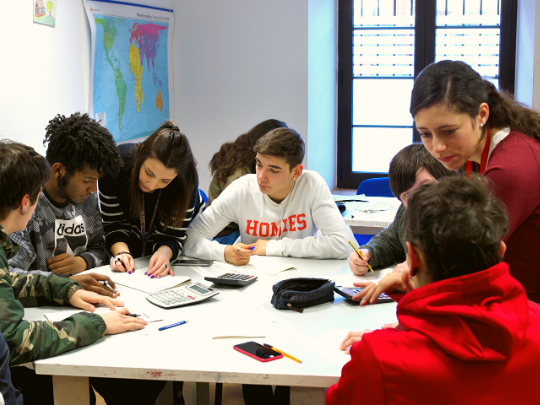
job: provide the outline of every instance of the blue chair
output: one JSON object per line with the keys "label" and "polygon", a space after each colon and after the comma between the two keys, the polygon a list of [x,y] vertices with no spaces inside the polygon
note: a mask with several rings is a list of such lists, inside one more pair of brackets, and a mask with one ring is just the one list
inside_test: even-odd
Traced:
{"label": "blue chair", "polygon": [[205,204],[209,203],[208,202],[208,198],[204,191],[200,189],[199,190],[199,191],[204,200]]}
{"label": "blue chair", "polygon": [[[394,196],[390,188],[389,181],[389,177],[383,177],[381,178],[373,178],[362,181],[358,187],[356,195],[360,195],[363,194],[367,197],[394,197]],[[354,234],[355,237],[359,245],[361,246],[369,242],[374,235],[360,234]]]}
{"label": "blue chair", "polygon": [[389,181],[389,177],[382,177],[380,178],[373,178],[362,181],[358,187],[356,195],[364,194],[367,197],[394,197],[394,196],[390,188]]}

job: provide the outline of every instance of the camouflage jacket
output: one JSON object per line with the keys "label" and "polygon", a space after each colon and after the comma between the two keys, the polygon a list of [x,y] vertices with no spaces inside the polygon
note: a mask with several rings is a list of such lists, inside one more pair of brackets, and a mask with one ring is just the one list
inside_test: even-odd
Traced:
{"label": "camouflage jacket", "polygon": [[47,276],[41,275],[8,273],[7,268],[7,260],[17,254],[18,246],[12,242],[8,234],[0,224],[0,330],[5,338],[10,349],[10,364],[15,365],[50,357],[88,345],[99,339],[105,332],[106,326],[102,316],[86,313],[76,314],[59,322],[41,321],[35,321],[29,322],[23,319],[24,315],[23,307],[33,307],[43,305],[69,305],[69,298],[80,287],[77,282],[51,274]]}

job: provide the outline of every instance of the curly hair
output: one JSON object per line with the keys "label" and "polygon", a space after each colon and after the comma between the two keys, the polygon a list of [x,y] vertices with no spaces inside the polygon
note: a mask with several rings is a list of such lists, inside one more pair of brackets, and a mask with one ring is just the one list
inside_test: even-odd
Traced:
{"label": "curly hair", "polygon": [[218,184],[225,183],[227,178],[235,172],[239,167],[249,167],[251,173],[255,173],[255,157],[254,146],[259,139],[267,133],[274,129],[278,128],[287,127],[287,123],[274,119],[269,119],[258,124],[246,133],[241,135],[233,142],[228,142],[222,145],[220,149],[212,158],[209,165],[212,174]]}
{"label": "curly hair", "polygon": [[492,185],[488,178],[476,174],[469,178],[463,176],[442,177],[438,183],[422,186],[411,196],[405,216],[406,240],[420,250],[433,281],[438,281],[486,270],[502,261],[499,251],[502,239],[509,229],[506,205],[492,194]]}
{"label": "curly hair", "polygon": [[517,130],[540,141],[540,113],[525,107],[516,101],[509,95],[502,91],[498,91],[492,83],[482,79],[480,75],[467,64],[459,61],[442,61],[430,65],[424,69],[416,79],[411,95],[410,113],[414,117],[420,109],[427,108],[437,104],[442,104],[456,112],[468,114],[473,119],[477,117],[481,103],[486,103],[489,107],[489,117],[483,128],[482,135],[483,139],[489,127],[499,129],[507,127]]}
{"label": "curly hair", "polygon": [[0,194],[0,220],[4,220],[8,216],[10,211],[17,209],[22,198],[28,193],[31,206],[35,203],[44,185],[49,178],[50,174],[50,168],[46,159],[29,146],[6,139],[0,141],[0,189],[3,191]]}
{"label": "curly hair", "polygon": [[50,165],[59,162],[65,167],[67,174],[71,175],[75,171],[82,171],[85,164],[89,164],[91,169],[97,169],[99,173],[109,172],[114,174],[118,173],[123,164],[114,140],[109,131],[85,114],[75,113],[67,118],[60,114],[50,121],[46,129],[46,133],[43,144],[47,146],[46,157]]}

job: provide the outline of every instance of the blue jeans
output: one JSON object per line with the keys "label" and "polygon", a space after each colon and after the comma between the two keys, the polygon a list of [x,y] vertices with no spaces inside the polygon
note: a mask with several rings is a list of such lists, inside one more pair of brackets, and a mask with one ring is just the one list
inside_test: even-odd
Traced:
{"label": "blue jeans", "polygon": [[240,234],[239,230],[235,230],[235,231],[228,235],[223,236],[218,238],[214,238],[213,240],[217,241],[221,244],[226,245],[233,245],[240,235]]}

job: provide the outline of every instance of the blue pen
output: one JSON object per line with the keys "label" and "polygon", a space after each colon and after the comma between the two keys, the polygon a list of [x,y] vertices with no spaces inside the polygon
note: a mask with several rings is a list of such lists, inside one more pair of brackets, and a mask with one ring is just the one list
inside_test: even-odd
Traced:
{"label": "blue pen", "polygon": [[159,331],[161,331],[178,326],[182,325],[188,322],[187,320],[179,322],[170,325],[164,326],[159,328]]}
{"label": "blue pen", "polygon": [[250,248],[250,250],[254,250],[255,246],[254,246]]}

